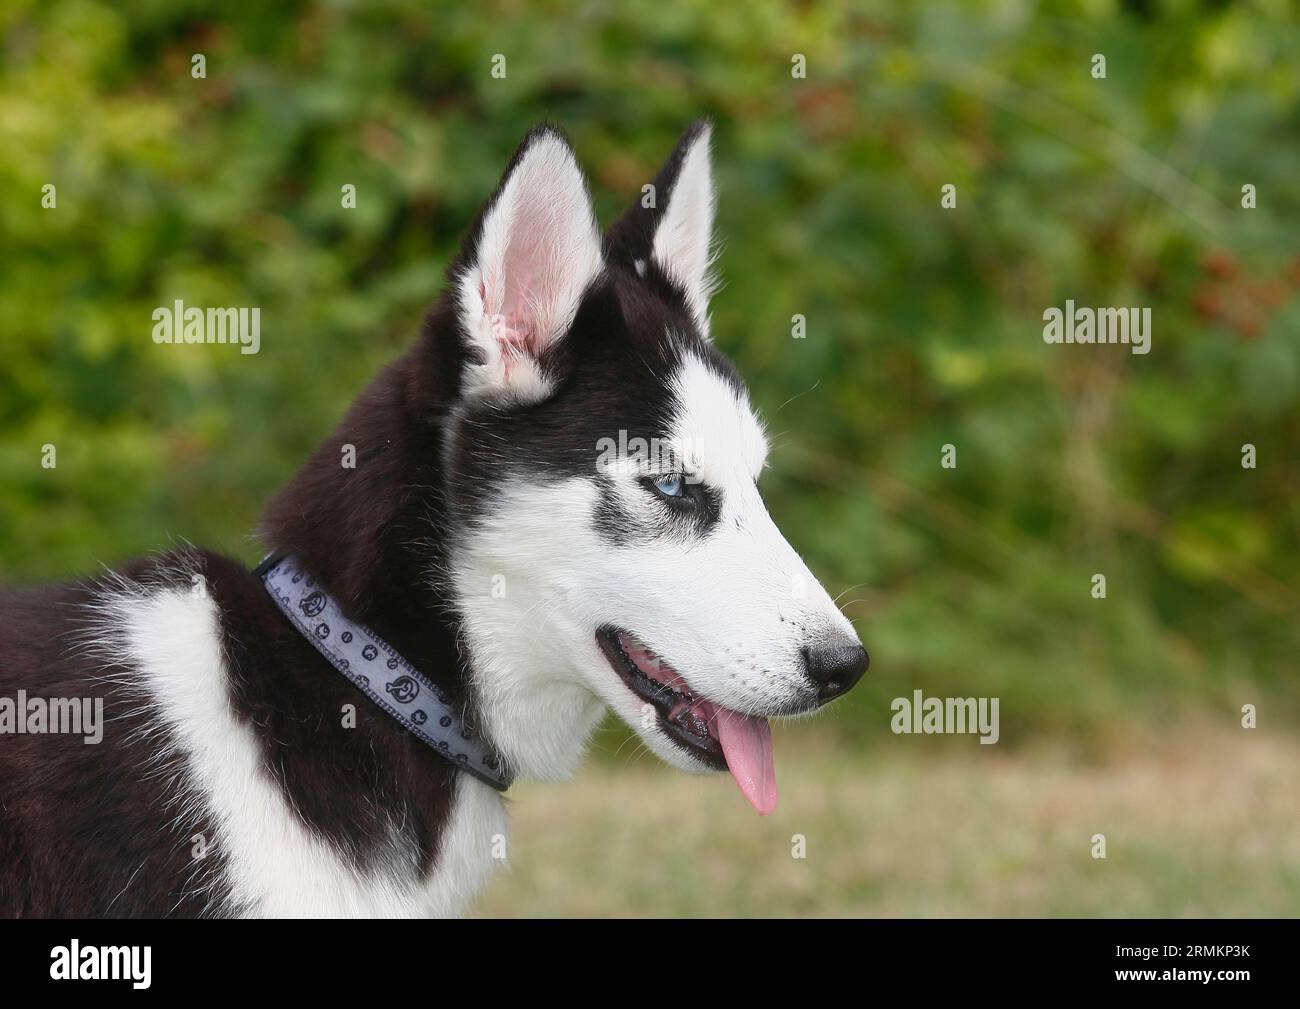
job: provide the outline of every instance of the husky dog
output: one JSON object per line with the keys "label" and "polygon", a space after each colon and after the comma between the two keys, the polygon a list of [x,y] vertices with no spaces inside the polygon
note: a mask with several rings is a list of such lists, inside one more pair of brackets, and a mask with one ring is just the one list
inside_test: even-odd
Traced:
{"label": "husky dog", "polygon": [[[715,204],[708,123],[688,129],[653,184],[601,238],[583,175],[565,137],[547,125],[526,136],[473,227],[417,342],[363,391],[334,432],[268,506],[261,535],[317,589],[301,607],[313,620],[329,600],[350,630],[299,626],[260,572],[201,549],[182,549],[76,584],[0,593],[0,713],[0,914],[27,916],[393,916],[458,914],[488,879],[504,845],[505,813],[499,789],[419,734],[426,713],[400,714],[421,683],[444,699],[442,725],[462,721],[510,774],[554,781],[573,774],[603,713],[611,707],[661,759],[687,772],[728,771],[760,815],[777,803],[768,717],[805,714],[850,689],[869,663],[852,627],[771,521],[757,486],[768,448],[737,372],[709,341],[710,246]],[[103,700],[103,741],[14,725],[20,691],[31,698]],[[386,645],[389,667],[413,670],[368,697],[366,679],[316,637]]]}

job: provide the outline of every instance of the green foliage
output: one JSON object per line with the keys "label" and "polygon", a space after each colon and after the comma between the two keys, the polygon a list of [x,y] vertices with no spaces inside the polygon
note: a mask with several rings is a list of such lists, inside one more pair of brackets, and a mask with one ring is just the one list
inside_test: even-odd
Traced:
{"label": "green foliage", "polygon": [[[774,515],[855,619],[873,656],[873,674],[843,707],[846,730],[884,733],[888,699],[920,685],[927,693],[1002,696],[1003,737],[1074,731],[1201,706],[1231,725],[1242,702],[1260,703],[1262,721],[1297,717],[1300,316],[1300,152],[1296,121],[1300,32],[1280,4],[1057,3],[1047,4],[719,4],[682,0],[637,5],[385,2],[245,5],[14,0],[0,12],[0,271],[0,578],[17,581],[75,575],[186,538],[254,560],[257,511],[373,372],[411,339],[461,235],[522,134],[541,118],[558,122],[574,139],[606,221],[633,197],[692,118],[714,116],[724,288],[714,302],[714,334],[747,376],[777,444],[765,488]],[[153,344],[150,313],[173,302],[262,307],[262,353]],[[1044,344],[1041,312],[1072,297],[1080,305],[1151,306],[1153,351]],[[1088,594],[1094,571],[1108,575],[1106,600]],[[340,208],[340,186],[357,186],[357,209]],[[1239,206],[1244,183],[1258,188],[1258,210]],[[957,469],[939,467],[942,445],[957,446]],[[1242,444],[1256,445],[1258,469],[1241,468]],[[41,209],[43,185],[57,185],[57,210]],[[940,187],[957,186],[957,208],[940,208]],[[791,78],[792,54],[807,56],[807,79]],[[39,465],[45,443],[58,446],[57,469]],[[794,314],[807,316],[807,339],[790,338]],[[207,79],[190,76],[193,53],[206,55]],[[1096,52],[1107,55],[1107,79],[1089,75]],[[489,74],[494,53],[507,56],[506,79]]]}

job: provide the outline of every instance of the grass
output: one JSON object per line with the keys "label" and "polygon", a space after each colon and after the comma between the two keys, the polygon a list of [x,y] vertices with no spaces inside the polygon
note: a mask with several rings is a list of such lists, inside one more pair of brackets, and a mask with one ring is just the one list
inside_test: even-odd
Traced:
{"label": "grass", "polygon": [[[1100,762],[1048,744],[1014,750],[978,745],[973,738],[897,737],[872,751],[840,750],[819,737],[816,726],[794,726],[776,739],[781,805],[769,819],[757,819],[728,779],[683,776],[644,757],[627,767],[619,760],[591,764],[570,784],[516,786],[511,814],[510,867],[499,873],[478,909],[479,916],[1079,916],[1083,917],[1294,916],[1300,911],[1300,832],[1295,805],[1300,783],[1300,741],[1254,729],[1189,731],[1123,743]],[[1107,858],[1093,859],[1091,837],[1106,836]],[[806,838],[806,858],[792,857],[792,836]]]}

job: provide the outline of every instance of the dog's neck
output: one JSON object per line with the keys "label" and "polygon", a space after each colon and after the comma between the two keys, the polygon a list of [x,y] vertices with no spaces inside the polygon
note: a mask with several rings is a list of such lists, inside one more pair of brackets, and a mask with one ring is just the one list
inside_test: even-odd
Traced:
{"label": "dog's neck", "polygon": [[467,676],[456,645],[455,612],[447,589],[437,574],[446,558],[440,516],[428,512],[429,488],[441,486],[441,454],[431,448],[438,444],[441,420],[433,391],[422,378],[426,370],[418,366],[425,345],[421,344],[379,374],[359,396],[331,436],[319,446],[293,478],[275,495],[262,520],[261,535],[270,550],[293,555],[304,569],[317,579],[352,619],[370,627],[443,688],[464,699]]}

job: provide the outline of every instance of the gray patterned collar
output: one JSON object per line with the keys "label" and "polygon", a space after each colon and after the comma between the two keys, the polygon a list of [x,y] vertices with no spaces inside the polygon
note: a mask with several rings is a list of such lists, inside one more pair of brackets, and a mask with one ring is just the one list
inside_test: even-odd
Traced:
{"label": "gray patterned collar", "polygon": [[255,571],[274,600],[293,625],[339,671],[374,702],[418,738],[456,766],[503,792],[514,779],[502,759],[471,732],[446,694],[371,630],[348,619],[329,595],[290,558],[271,555]]}

